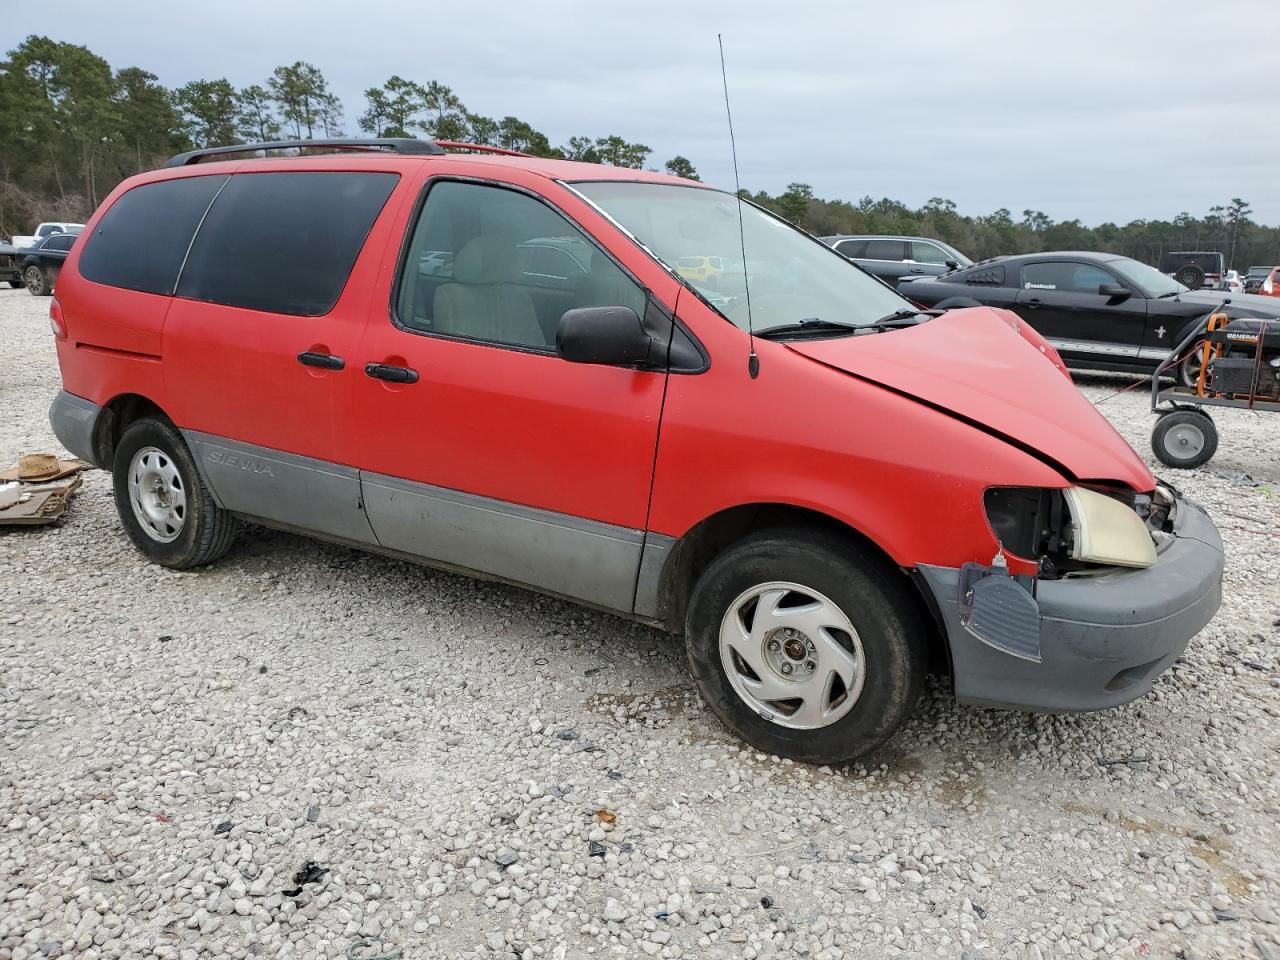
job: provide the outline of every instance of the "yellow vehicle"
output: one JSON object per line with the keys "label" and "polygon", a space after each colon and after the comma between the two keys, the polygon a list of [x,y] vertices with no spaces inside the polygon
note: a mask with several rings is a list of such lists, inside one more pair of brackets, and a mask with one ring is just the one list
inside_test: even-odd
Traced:
{"label": "yellow vehicle", "polygon": [[676,270],[683,278],[692,282],[705,281],[718,277],[722,274],[724,267],[723,257],[717,256],[688,256],[678,258],[676,265]]}

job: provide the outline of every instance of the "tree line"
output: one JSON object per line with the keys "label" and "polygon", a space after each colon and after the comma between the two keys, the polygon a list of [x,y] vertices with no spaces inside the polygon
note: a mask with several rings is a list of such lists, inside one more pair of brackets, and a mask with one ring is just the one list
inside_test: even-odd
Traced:
{"label": "tree line", "polygon": [[[195,80],[171,89],[154,75],[137,65],[116,69],[89,48],[32,35],[0,60],[0,236],[27,232],[40,220],[83,221],[121,179],[154,167],[173,154],[198,146],[343,136],[344,110],[318,66],[302,61],[276,67],[261,83],[238,88],[225,78]],[[1170,249],[1221,250],[1236,268],[1280,262],[1280,229],[1253,223],[1249,204],[1239,197],[1198,217],[1184,211],[1172,220],[1142,220],[1086,226],[1077,219],[1056,222],[1040,211],[1024,210],[1018,219],[1006,208],[985,216],[961,215],[951,200],[935,197],[916,210],[894,199],[865,197],[856,202],[819,199],[805,183],[793,183],[779,196],[744,191],[744,195],[817,235],[847,233],[923,235],[944,240],[973,258],[1046,250],[1078,249],[1114,252],[1155,264]],[[470,111],[450,86],[393,76],[364,92],[364,108],[354,122],[361,133],[378,136],[417,136],[495,146],[537,155],[640,168],[650,163],[652,148],[617,135],[572,137],[558,146],[530,123],[515,116],[492,117]],[[668,173],[698,179],[689,159],[676,155],[662,165]]]}
{"label": "tree line", "polygon": [[1018,218],[1005,207],[985,216],[960,215],[953,201],[935,196],[917,210],[892,199],[867,196],[856,202],[818,199],[808,184],[792,183],[778,196],[744,191],[743,195],[819,236],[839,234],[890,234],[932,237],[946,242],[975,260],[1001,255],[1050,251],[1083,250],[1116,253],[1158,266],[1163,253],[1175,251],[1221,251],[1229,267],[1244,271],[1251,265],[1280,265],[1280,228],[1262,226],[1250,220],[1250,203],[1237,197],[1199,217],[1183,211],[1171,220],[1135,220],[1123,225],[1107,222],[1090,228],[1077,219],[1056,222],[1041,211],[1025,209]]}

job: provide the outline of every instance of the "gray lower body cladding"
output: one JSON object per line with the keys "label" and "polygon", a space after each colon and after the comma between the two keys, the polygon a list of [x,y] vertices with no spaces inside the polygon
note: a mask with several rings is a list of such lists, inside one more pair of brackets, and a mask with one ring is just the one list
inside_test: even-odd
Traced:
{"label": "gray lower body cladding", "polygon": [[1181,655],[1192,638],[1213,618],[1221,603],[1223,560],[1221,539],[1211,520],[1199,506],[1185,499],[1179,503],[1175,540],[1159,553],[1155,566],[1091,577],[1038,582],[1036,596],[1040,612],[1040,663],[1018,658],[983,642],[963,628],[960,615],[960,572],[953,568],[922,565],[919,569],[934,596],[950,646],[955,694],[961,702],[1047,712],[1073,712],[1103,709],[1123,704],[1147,693],[1157,677]]}
{"label": "gray lower body cladding", "polygon": [[60,443],[75,457],[95,466],[105,466],[96,462],[93,440],[98,418],[101,409],[97,404],[61,390],[52,402],[49,412],[50,424]]}

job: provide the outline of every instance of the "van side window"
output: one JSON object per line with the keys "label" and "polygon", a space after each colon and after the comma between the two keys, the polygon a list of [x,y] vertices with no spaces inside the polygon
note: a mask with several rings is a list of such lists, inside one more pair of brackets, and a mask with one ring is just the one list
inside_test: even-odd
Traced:
{"label": "van side window", "polygon": [[336,304],[368,234],[400,177],[392,172],[308,172],[252,173],[234,175],[208,212],[191,249],[176,292],[179,297],[280,314],[315,316],[327,313]]}
{"label": "van side window", "polygon": [[911,258],[919,263],[942,265],[946,263],[948,255],[935,245],[927,242],[911,241]]}
{"label": "van side window", "polygon": [[447,181],[432,185],[414,231],[400,280],[397,309],[399,324],[410,330],[533,349],[549,349],[554,343],[559,319],[566,310],[577,307],[625,305],[644,315],[645,291],[570,222],[546,204],[518,191],[485,185]]}
{"label": "van side window", "polygon": [[197,226],[214,198],[227,180],[226,176],[207,175],[160,181],[138,186],[119,197],[98,221],[81,254],[78,271],[85,279],[102,284],[154,294],[172,295],[181,265]]}

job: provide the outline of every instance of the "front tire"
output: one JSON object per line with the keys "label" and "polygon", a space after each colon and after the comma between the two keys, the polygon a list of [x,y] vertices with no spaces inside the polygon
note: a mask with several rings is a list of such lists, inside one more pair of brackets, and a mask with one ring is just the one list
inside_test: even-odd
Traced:
{"label": "front tire", "polygon": [[1198,384],[1201,368],[1203,364],[1203,353],[1204,341],[1199,341],[1195,346],[1192,352],[1187,355],[1178,366],[1178,379],[1184,387],[1196,388]]}
{"label": "front tire", "polygon": [[167,421],[145,417],[128,426],[116,450],[113,465],[114,494],[118,513],[131,540],[150,561],[176,569],[187,569],[211,563],[226,553],[238,532],[239,520],[216,505],[202,481],[189,451],[179,432]]}
{"label": "front tire", "polygon": [[1161,462],[1171,467],[1183,469],[1193,469],[1209,461],[1217,450],[1218,436],[1215,425],[1208,415],[1198,410],[1182,409],[1161,416],[1154,427],[1151,441],[1153,452]]}
{"label": "front tire", "polygon": [[925,622],[900,573],[854,541],[826,531],[779,529],[755,533],[724,551],[704,571],[693,590],[686,621],[686,646],[691,671],[705,701],[726,726],[753,746],[784,757],[814,763],[838,763],[867,754],[891,738],[919,698],[925,672]]}

